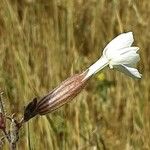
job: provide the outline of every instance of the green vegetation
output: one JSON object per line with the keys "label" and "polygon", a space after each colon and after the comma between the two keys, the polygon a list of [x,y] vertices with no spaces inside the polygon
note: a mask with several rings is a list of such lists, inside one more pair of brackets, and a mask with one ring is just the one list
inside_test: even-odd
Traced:
{"label": "green vegetation", "polygon": [[[122,32],[133,31],[136,45],[140,47],[140,52],[141,60],[138,67],[143,76],[141,80],[134,80],[119,72],[106,69],[100,74],[90,80],[85,89],[70,103],[64,106],[55,112],[43,117],[37,117],[31,120],[22,130],[18,147],[19,149],[46,150],[76,150],[94,150],[98,149],[105,150],[124,150],[150,150],[150,82],[149,78],[150,72],[150,52],[149,48],[150,40],[150,20],[149,16],[150,12],[150,0],[70,0],[1,0],[0,3],[0,90],[5,92],[5,105],[9,114],[17,113],[19,118],[23,112],[24,108],[33,97],[41,97],[47,93],[68,77],[78,72],[81,72],[98,59],[103,49],[108,42],[117,35]],[[5,143],[5,149],[7,149],[7,143]]]}

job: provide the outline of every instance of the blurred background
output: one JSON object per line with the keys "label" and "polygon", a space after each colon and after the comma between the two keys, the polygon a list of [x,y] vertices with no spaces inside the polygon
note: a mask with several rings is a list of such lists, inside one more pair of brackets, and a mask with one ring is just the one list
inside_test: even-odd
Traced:
{"label": "blurred background", "polygon": [[[150,150],[150,82],[149,78],[150,74],[150,16],[150,4],[149,0],[67,0],[0,0],[0,90],[4,92],[4,102],[8,114],[17,113],[19,118],[22,116],[25,106],[35,97],[42,97],[68,77],[76,73],[82,72],[99,58],[105,45],[119,34],[123,32],[133,31],[135,39],[134,44],[140,47],[140,52],[141,60],[138,65],[138,69],[143,75],[141,80],[134,80],[127,76],[114,70],[106,69],[99,73],[91,79],[86,87],[71,103],[67,104],[53,113],[32,119],[22,128],[18,145],[18,149],[27,150],[39,150],[43,149],[48,150],[115,150]],[[4,149],[8,149],[6,141]]]}

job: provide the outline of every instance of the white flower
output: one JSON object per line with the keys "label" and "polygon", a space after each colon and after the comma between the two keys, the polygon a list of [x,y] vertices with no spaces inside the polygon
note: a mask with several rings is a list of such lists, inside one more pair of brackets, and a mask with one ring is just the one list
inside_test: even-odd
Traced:
{"label": "white flower", "polygon": [[121,34],[112,40],[105,48],[103,52],[103,54],[101,58],[91,66],[88,68],[88,72],[85,78],[85,79],[88,78],[99,71],[105,67],[109,65],[109,66],[112,70],[114,68],[126,74],[131,77],[136,78],[141,78],[142,75],[140,74],[136,68],[134,68],[136,64],[140,59],[139,55],[140,54],[136,53],[139,49],[138,47],[131,47],[131,46],[133,42],[134,41],[132,32],[127,32],[129,33],[125,33]]}

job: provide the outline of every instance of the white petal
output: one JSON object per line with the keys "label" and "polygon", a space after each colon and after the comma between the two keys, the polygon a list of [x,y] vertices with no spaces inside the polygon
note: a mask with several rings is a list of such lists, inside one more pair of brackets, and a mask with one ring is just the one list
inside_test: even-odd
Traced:
{"label": "white petal", "polygon": [[133,42],[134,41],[132,32],[127,32],[129,33],[123,33],[118,36],[115,38],[110,42],[108,44],[105,48],[103,52],[103,54],[109,53],[109,51],[112,51],[120,49],[126,48],[131,46]]}
{"label": "white petal", "polygon": [[120,55],[116,54],[111,60],[111,64],[114,65],[120,65],[121,64],[128,65],[131,66],[129,65],[133,66],[132,65],[137,63],[140,59],[139,53],[138,55],[137,53],[133,51],[129,51],[127,52],[122,55]]}
{"label": "white petal", "polygon": [[[116,50],[116,53],[120,54],[121,55],[122,55],[128,52],[132,51],[136,53],[139,49],[139,47],[127,47],[129,48],[125,48]],[[113,52],[112,55],[114,54]]]}
{"label": "white petal", "polygon": [[136,53],[139,49],[138,47],[127,47],[129,48],[124,48],[122,49],[109,51],[109,53],[107,53],[106,57],[111,60],[111,59],[115,59],[116,58],[121,56],[119,55],[123,55],[132,51],[132,53]]}
{"label": "white petal", "polygon": [[131,47],[120,49],[116,52],[120,52],[120,54],[124,54],[129,51],[132,51],[137,52],[139,49],[139,47],[131,46],[133,47]]}
{"label": "white petal", "polygon": [[114,66],[114,68],[118,70],[119,71],[120,71],[133,78],[141,78],[142,75],[140,74],[136,68],[128,67],[124,65],[117,65],[119,66]]}

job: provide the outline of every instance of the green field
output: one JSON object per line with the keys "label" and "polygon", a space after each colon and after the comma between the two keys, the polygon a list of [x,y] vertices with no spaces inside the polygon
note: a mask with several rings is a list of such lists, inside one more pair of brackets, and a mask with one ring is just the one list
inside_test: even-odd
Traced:
{"label": "green field", "polygon": [[[25,124],[20,133],[20,138],[18,144],[18,150],[113,150],[150,150],[150,16],[150,0],[55,0],[2,0],[0,2],[0,91],[4,91],[4,101],[6,109],[8,115],[16,113],[18,118],[21,118],[25,106],[35,97],[42,97],[58,85],[68,77],[76,73],[82,72],[84,70],[98,59],[102,53],[103,49],[109,41],[122,32],[133,31],[135,39],[135,45],[140,47],[140,52],[141,60],[138,65],[138,69],[143,75],[141,80],[135,80],[117,71],[108,68],[99,73],[90,80],[85,88],[71,103],[67,104],[56,111],[45,116],[40,117],[36,117]],[[7,144],[5,141],[3,150],[8,150]]]}

